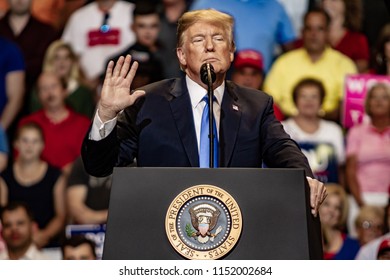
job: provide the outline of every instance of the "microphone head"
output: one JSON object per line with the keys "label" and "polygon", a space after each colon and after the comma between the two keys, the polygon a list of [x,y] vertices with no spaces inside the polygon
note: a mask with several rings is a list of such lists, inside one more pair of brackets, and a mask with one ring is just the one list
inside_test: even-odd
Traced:
{"label": "microphone head", "polygon": [[213,68],[212,64],[208,63],[204,63],[201,67],[200,72],[201,80],[204,84],[208,85],[209,84],[208,73],[210,73],[211,79],[211,83],[214,83],[216,79],[216,75]]}

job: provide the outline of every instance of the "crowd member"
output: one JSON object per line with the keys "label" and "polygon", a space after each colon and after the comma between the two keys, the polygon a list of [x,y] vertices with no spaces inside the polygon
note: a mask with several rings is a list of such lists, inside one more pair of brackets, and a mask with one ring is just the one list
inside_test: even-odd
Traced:
{"label": "crowd member", "polygon": [[332,47],[349,57],[355,62],[359,73],[365,73],[368,69],[370,52],[367,39],[363,33],[360,33],[362,20],[362,13],[361,0],[322,0],[322,6],[329,15],[331,19],[329,31],[329,42]]}
{"label": "crowd member", "polygon": [[377,259],[380,260],[390,260],[390,238],[383,240],[379,247],[377,255]]}
{"label": "crowd member", "polygon": [[67,204],[70,218],[72,223],[81,224],[104,224],[107,220],[109,201],[111,186],[111,176],[99,178],[88,175],[84,169],[81,157],[75,161],[72,171],[68,179],[67,192],[66,190]]}
{"label": "crowd member", "polygon": [[356,67],[352,60],[328,46],[328,34],[330,21],[329,17],[323,10],[315,9],[307,13],[304,18],[304,26],[302,34],[303,43],[303,47],[289,52],[282,55],[276,60],[266,78],[264,86],[265,91],[270,94],[286,116],[293,116],[297,114],[297,109],[294,104],[292,94],[293,87],[302,79],[306,77],[316,78],[322,82],[326,90],[326,95],[322,107],[325,113],[325,118],[336,121],[340,121],[340,105],[343,95],[345,75],[356,73]]}
{"label": "crowd member", "polygon": [[[255,50],[242,50],[236,53],[233,66],[232,77],[232,81],[239,85],[244,86],[255,89],[262,89],[263,82],[265,73],[264,72],[263,58],[261,54]],[[277,119],[281,121],[284,117],[279,108],[274,104],[274,112]]]}
{"label": "crowd member", "polygon": [[263,1],[253,0],[244,1],[230,0],[221,1],[219,0],[195,0],[190,10],[212,8],[227,13],[233,16],[235,20],[235,33],[237,50],[248,49],[253,49],[258,51],[263,55],[265,72],[268,72],[271,65],[274,59],[274,51],[276,46],[280,46],[285,51],[289,50],[293,48],[293,43],[296,38],[293,27],[287,14],[283,7],[278,1],[274,0]]}
{"label": "crowd member", "polygon": [[[10,9],[0,21],[0,35],[5,37],[14,42],[19,46],[23,54],[26,67],[26,89],[25,93],[30,93],[32,88],[42,69],[43,58],[47,48],[57,37],[57,33],[53,27],[38,20],[31,14],[31,4],[32,0],[9,0]],[[23,113],[26,114],[28,105],[29,96],[26,94],[23,103]]]}
{"label": "crowd member", "polygon": [[390,239],[390,204],[389,202],[385,208],[384,215],[384,233],[385,234],[380,237],[369,242],[360,248],[360,249],[356,257],[357,260],[373,260],[377,258],[377,253],[382,242],[383,241],[387,239]]}
{"label": "crowd member", "polygon": [[88,239],[82,235],[75,235],[70,238],[66,239],[63,243],[61,247],[63,258],[65,260],[96,260],[95,244],[92,240]]}
{"label": "crowd member", "polygon": [[[84,165],[88,173],[95,176],[106,176],[112,173],[114,166],[126,166],[134,162],[135,158],[138,166],[195,167],[209,167],[208,137],[207,133],[200,134],[208,126],[208,122],[201,122],[202,111],[207,111],[207,90],[200,77],[200,68],[206,62],[212,63],[216,78],[213,86],[216,99],[214,109],[216,123],[215,144],[216,151],[214,165],[224,167],[260,167],[263,161],[269,167],[302,167],[308,176],[313,176],[306,159],[297,146],[284,131],[281,124],[276,119],[273,113],[271,97],[257,90],[239,86],[224,79],[234,57],[233,18],[225,13],[210,9],[187,12],[179,19],[177,54],[180,64],[186,75],[182,78],[164,80],[147,86],[130,94],[129,90],[137,68],[136,61],[130,68],[131,56],[121,57],[114,68],[111,61],[108,66],[99,104],[92,126],[83,144],[82,153]],[[326,191],[322,183],[314,179],[308,178],[311,194],[312,213],[316,216],[320,204],[324,199]]]}
{"label": "crowd member", "polygon": [[135,6],[134,4],[118,0],[95,0],[94,2],[80,8],[73,13],[66,24],[62,38],[65,42],[69,43],[80,59],[80,64],[90,87],[94,88],[98,85],[99,77],[104,71],[106,61],[112,56],[134,43],[135,37],[130,28],[132,21],[132,12]]}
{"label": "crowd member", "polygon": [[359,208],[367,204],[379,206],[383,207],[387,204],[389,197],[388,191],[390,183],[390,87],[382,83],[377,83],[370,88],[366,94],[365,107],[365,112],[370,118],[370,123],[363,123],[352,127],[349,131],[347,137],[347,149],[346,176],[348,185],[353,198],[351,199],[349,225],[349,229],[352,235],[355,232],[353,228],[353,223]]}
{"label": "crowd member", "polygon": [[[164,54],[158,41],[158,35],[160,27],[160,20],[158,12],[153,6],[142,3],[138,3],[133,12],[133,23],[131,28],[135,35],[136,40],[135,44],[131,46],[123,52],[109,60],[117,61],[120,56],[125,56],[128,54],[132,55],[133,61],[140,63],[132,85],[132,89],[138,88],[147,84],[161,80],[163,77],[163,67],[160,59]],[[109,61],[105,64],[107,65]]]}
{"label": "crowd member", "polygon": [[164,71],[165,78],[172,78],[180,76],[181,73],[180,66],[177,59],[176,52],[176,48],[177,40],[176,42],[177,23],[182,14],[188,10],[188,3],[192,1],[180,0],[162,0],[160,7],[160,16],[161,26],[159,34],[159,41],[162,45],[165,52],[162,60]]}
{"label": "crowd member", "polygon": [[323,243],[324,259],[329,260],[351,260],[355,258],[360,246],[358,240],[352,238],[345,233],[345,229],[348,212],[348,198],[342,186],[337,184],[326,184],[328,195],[319,211],[320,213],[323,236]]}
{"label": "crowd member", "polygon": [[80,154],[80,149],[83,138],[89,126],[90,120],[86,117],[76,113],[65,105],[65,99],[67,95],[65,83],[61,81],[59,77],[53,73],[47,72],[41,74],[37,83],[39,99],[42,104],[43,109],[25,117],[20,121],[20,125],[30,122],[36,123],[42,128],[45,142],[45,146],[42,153],[42,159],[54,166],[63,170],[66,175],[70,174],[71,167],[73,163]]}
{"label": "crowd member", "polygon": [[[95,99],[91,90],[83,84],[83,77],[78,62],[77,56],[69,44],[57,39],[49,47],[46,52],[43,67],[43,72],[53,72],[66,83],[67,89],[66,88],[67,95],[65,101],[68,106],[77,113],[84,115],[89,118],[92,118],[95,108]],[[42,105],[39,100],[37,92],[35,91],[31,95],[30,112],[34,112],[42,108]]]}
{"label": "crowd member", "polygon": [[384,234],[384,210],[382,207],[366,205],[359,209],[358,215],[355,220],[355,226],[357,234],[357,237],[361,246],[362,246],[376,239]]}
{"label": "crowd member", "polygon": [[52,247],[58,245],[58,238],[64,227],[65,221],[65,180],[60,170],[51,166],[40,158],[44,145],[43,133],[40,127],[33,123],[27,123],[19,128],[16,135],[14,146],[18,154],[13,164],[6,169],[1,175],[0,184],[1,207],[11,202],[16,201],[22,201],[28,205],[31,209],[39,228],[33,234],[34,243],[40,248],[47,246]]}
{"label": "crowd member", "polygon": [[24,93],[25,66],[24,63],[23,55],[17,46],[0,35],[0,126],[6,131],[14,121],[22,106]]}
{"label": "crowd member", "polygon": [[298,114],[282,122],[285,130],[300,146],[307,158],[315,176],[324,183],[330,182],[337,183],[343,182],[343,166],[345,162],[344,135],[341,127],[334,122],[321,119],[321,106],[325,97],[325,89],[323,85],[318,79],[306,78],[298,82],[294,88],[292,93],[294,103],[298,111]]}
{"label": "crowd member", "polygon": [[33,234],[35,226],[33,216],[27,205],[19,202],[11,202],[2,209],[0,217],[2,228],[1,234],[6,244],[7,249],[0,253],[0,260],[46,260],[50,258],[39,250],[33,241]]}
{"label": "crowd member", "polygon": [[383,27],[377,40],[377,44],[375,48],[373,59],[373,67],[372,71],[374,74],[383,75],[390,75],[390,23],[388,24],[387,24]]}

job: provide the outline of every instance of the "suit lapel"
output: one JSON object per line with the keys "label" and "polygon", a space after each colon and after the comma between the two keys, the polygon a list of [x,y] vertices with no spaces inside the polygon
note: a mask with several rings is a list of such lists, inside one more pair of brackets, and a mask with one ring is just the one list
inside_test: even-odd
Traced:
{"label": "suit lapel", "polygon": [[238,98],[234,90],[234,86],[231,82],[227,81],[222,103],[221,107],[220,132],[220,159],[221,167],[228,167],[230,164],[230,162],[235,145],[240,123],[241,115],[241,110],[240,106],[238,102]]}
{"label": "suit lapel", "polygon": [[176,80],[171,91],[173,97],[170,103],[171,108],[174,119],[184,148],[189,160],[192,167],[196,167],[199,166],[199,161],[197,141],[194,124],[190,97],[188,91],[184,78]]}

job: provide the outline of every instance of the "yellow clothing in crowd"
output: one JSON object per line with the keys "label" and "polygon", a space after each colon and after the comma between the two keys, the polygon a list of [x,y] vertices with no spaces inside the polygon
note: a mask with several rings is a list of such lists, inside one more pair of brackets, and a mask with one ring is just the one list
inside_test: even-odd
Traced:
{"label": "yellow clothing in crowd", "polygon": [[301,80],[305,78],[315,78],[321,81],[324,85],[326,93],[322,108],[326,112],[331,112],[337,108],[344,95],[344,82],[346,74],[352,74],[357,73],[356,67],[351,59],[339,52],[328,47],[324,52],[321,58],[317,61],[313,63],[305,49],[301,48],[287,52],[281,56],[275,61],[266,78],[264,86],[264,91],[271,95],[274,99],[275,103],[279,106],[285,115],[290,116],[296,115],[297,110],[293,101],[292,94],[294,86]]}

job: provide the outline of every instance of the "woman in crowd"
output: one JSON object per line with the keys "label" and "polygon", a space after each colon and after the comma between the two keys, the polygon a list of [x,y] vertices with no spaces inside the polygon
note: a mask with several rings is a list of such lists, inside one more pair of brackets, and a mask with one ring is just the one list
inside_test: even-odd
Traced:
{"label": "woman in crowd", "polygon": [[340,185],[334,184],[326,184],[328,195],[319,210],[320,212],[321,222],[323,233],[323,241],[324,259],[335,260],[346,259],[353,260],[359,249],[359,242],[345,234],[345,225],[348,212],[348,201],[347,196],[344,190]]}
{"label": "woman in crowd", "polygon": [[317,79],[307,78],[300,81],[293,89],[293,100],[298,111],[297,115],[282,122],[284,128],[289,135],[300,145],[302,150],[305,154],[314,173],[321,181],[338,183],[343,181],[342,171],[342,167],[345,161],[344,140],[342,130],[340,126],[334,122],[325,120],[321,118],[321,106],[325,96],[325,90],[323,84]]}
{"label": "woman in crowd", "polygon": [[384,26],[381,31],[378,38],[376,47],[373,59],[373,67],[372,71],[374,74],[385,75],[390,75],[390,23]]}
{"label": "woman in crowd", "polygon": [[348,187],[353,197],[351,200],[349,224],[350,232],[354,233],[353,224],[359,208],[367,204],[383,207],[387,204],[389,197],[390,173],[390,87],[382,83],[377,83],[368,90],[365,101],[365,112],[370,118],[369,123],[363,123],[355,126],[350,129],[347,136],[347,157],[346,170]]}
{"label": "woman in crowd", "polygon": [[[68,95],[65,101],[73,110],[90,118],[92,117],[95,109],[95,101],[91,90],[81,83],[81,72],[76,55],[70,45],[60,40],[56,40],[50,45],[46,52],[43,64],[43,71],[53,72],[66,82]],[[42,107],[38,99],[36,91],[32,94],[31,107],[31,112],[35,112]]]}
{"label": "woman in crowd", "polygon": [[330,45],[335,49],[341,52],[352,59],[355,63],[360,73],[365,73],[368,69],[370,52],[367,39],[364,34],[359,32],[361,27],[362,19],[362,8],[360,0],[322,0],[322,7],[330,15],[329,41]]}
{"label": "woman in crowd", "polygon": [[362,246],[376,239],[384,234],[384,208],[376,206],[372,206],[366,205],[360,209],[359,213],[355,221],[355,225],[360,245]]}
{"label": "woman in crowd", "polygon": [[15,201],[21,201],[27,203],[33,212],[39,228],[34,232],[33,237],[34,241],[39,248],[47,246],[58,246],[56,242],[59,235],[63,230],[65,222],[65,180],[60,170],[49,165],[40,159],[41,154],[44,146],[44,140],[42,131],[39,126],[33,123],[26,123],[19,128],[17,132],[14,147],[18,154],[13,164],[8,167],[1,175],[0,182],[0,206],[5,206],[8,202]]}

